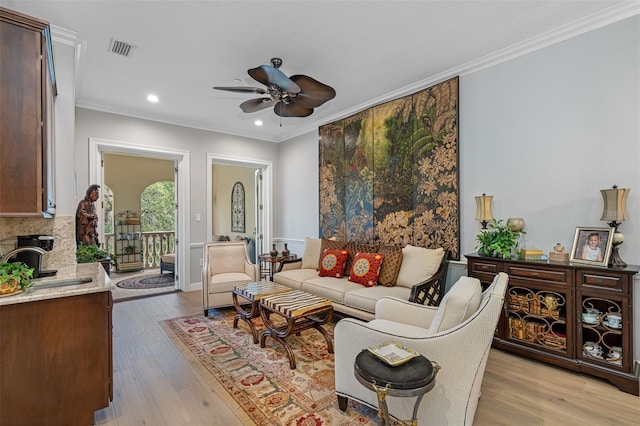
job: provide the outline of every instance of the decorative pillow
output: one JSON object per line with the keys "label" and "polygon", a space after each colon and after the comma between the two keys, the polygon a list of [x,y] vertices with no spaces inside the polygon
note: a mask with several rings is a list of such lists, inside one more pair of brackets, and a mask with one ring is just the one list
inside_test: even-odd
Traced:
{"label": "decorative pillow", "polygon": [[351,270],[354,262],[355,257],[357,253],[378,253],[378,246],[361,243],[353,242],[347,242],[345,247],[349,252],[349,258],[346,265],[345,270],[348,274]]}
{"label": "decorative pillow", "polygon": [[305,244],[304,251],[302,259],[301,268],[304,269],[317,269],[319,263],[321,251],[321,241],[319,238],[315,239],[305,237]]}
{"label": "decorative pillow", "polygon": [[360,252],[355,255],[351,272],[348,280],[357,283],[364,285],[366,287],[372,287],[377,285],[380,268],[383,262],[384,256],[378,253],[360,253]]}
{"label": "decorative pillow", "polygon": [[323,253],[321,260],[319,272],[319,276],[323,276],[339,278],[343,278],[346,263],[348,256],[348,250],[336,250],[326,249]]}
{"label": "decorative pillow", "polygon": [[429,333],[432,334],[447,330],[460,324],[466,320],[477,311],[480,305],[482,289],[479,279],[462,276],[445,295],[440,304],[437,312],[430,324]]}
{"label": "decorative pillow", "polygon": [[346,248],[346,242],[342,240],[322,238],[321,241],[321,246],[320,251],[319,262],[316,269],[320,268],[322,261],[322,257],[326,249],[333,250],[340,250]]}
{"label": "decorative pillow", "polygon": [[380,246],[377,252],[384,255],[384,261],[381,267],[378,281],[381,285],[389,287],[395,286],[402,263],[402,248],[393,246]]}
{"label": "decorative pillow", "polygon": [[429,249],[407,245],[402,252],[402,262],[396,284],[403,287],[410,287],[433,276],[437,271],[442,259],[444,252],[443,248],[433,249]]}

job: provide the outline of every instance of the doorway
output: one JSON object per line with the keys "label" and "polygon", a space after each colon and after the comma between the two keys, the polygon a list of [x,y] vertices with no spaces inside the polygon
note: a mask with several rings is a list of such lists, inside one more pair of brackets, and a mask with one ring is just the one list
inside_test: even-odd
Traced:
{"label": "doorway", "polygon": [[[243,234],[248,238],[248,252],[253,261],[257,263],[259,254],[264,253],[265,242],[270,241],[272,224],[270,212],[271,200],[272,165],[271,161],[257,160],[209,154],[207,160],[207,235],[210,240],[218,238],[220,234],[233,240],[241,239]],[[234,225],[232,217],[233,187],[237,188],[236,183],[241,183],[245,193],[245,218],[250,218],[245,223],[245,229],[243,233],[230,232]],[[216,188],[216,182],[224,182],[224,189]]]}
{"label": "doorway", "polygon": [[184,261],[189,244],[188,221],[184,218],[188,217],[189,204],[187,187],[188,181],[189,152],[185,151],[163,148],[151,148],[123,142],[111,141],[89,138],[89,152],[94,160],[89,162],[89,173],[90,181],[102,186],[104,185],[103,159],[105,154],[122,154],[133,155],[145,158],[172,160],[175,165],[175,172],[174,177],[176,206],[175,229],[175,288],[184,291],[190,291],[189,285],[190,281],[188,263]]}

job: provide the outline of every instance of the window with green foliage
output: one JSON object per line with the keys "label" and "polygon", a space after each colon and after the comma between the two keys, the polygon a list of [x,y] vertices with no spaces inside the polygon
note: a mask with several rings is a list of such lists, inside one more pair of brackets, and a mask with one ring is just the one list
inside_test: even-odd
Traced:
{"label": "window with green foliage", "polygon": [[104,231],[105,235],[112,234],[113,232],[113,192],[108,186],[104,185],[103,188],[102,195],[104,214]]}
{"label": "window with green foliage", "polygon": [[166,181],[152,183],[144,190],[141,196],[142,224],[142,232],[163,231],[175,231],[175,199],[174,182]]}

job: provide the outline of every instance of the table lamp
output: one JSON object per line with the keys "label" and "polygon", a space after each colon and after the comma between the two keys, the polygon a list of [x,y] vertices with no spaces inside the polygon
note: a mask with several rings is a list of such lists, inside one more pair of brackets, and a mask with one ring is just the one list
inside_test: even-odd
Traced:
{"label": "table lamp", "polygon": [[488,196],[484,193],[480,196],[475,196],[477,206],[477,210],[475,219],[481,221],[482,226],[482,230],[486,230],[488,221],[492,220],[493,218],[491,211],[491,205],[493,196]]}
{"label": "table lamp", "polygon": [[624,242],[624,236],[617,230],[621,222],[629,219],[627,212],[626,204],[630,188],[618,188],[616,184],[610,189],[600,190],[603,198],[604,207],[601,220],[608,221],[608,225],[615,229],[612,244],[612,251],[609,262],[610,267],[626,268],[627,264],[619,257],[619,246]]}

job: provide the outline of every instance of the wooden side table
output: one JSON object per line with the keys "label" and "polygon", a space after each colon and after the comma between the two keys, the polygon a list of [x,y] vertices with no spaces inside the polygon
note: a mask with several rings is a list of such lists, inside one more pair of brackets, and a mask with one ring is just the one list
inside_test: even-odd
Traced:
{"label": "wooden side table", "polygon": [[417,397],[414,405],[412,419],[408,421],[393,419],[397,424],[409,424],[417,426],[417,411],[424,395],[436,385],[436,376],[441,367],[437,364],[420,355],[400,365],[392,366],[379,359],[369,351],[365,349],[358,354],[354,363],[354,373],[357,380],[366,387],[376,392],[379,404],[378,415],[384,424],[390,425],[392,417],[389,413],[386,401],[386,396],[407,397]]}
{"label": "wooden side table", "polygon": [[[269,274],[268,276],[271,281],[273,281],[273,277],[278,265],[282,262],[288,260],[293,260],[297,259],[297,255],[293,254],[286,256],[272,256],[268,253],[258,256],[261,263],[261,278],[263,274],[263,271],[267,269],[262,267],[263,264],[269,264],[268,268]],[[265,279],[267,274],[264,274]]]}
{"label": "wooden side table", "polygon": [[[288,287],[267,281],[260,282],[252,282],[242,285],[235,286],[232,291],[233,303],[235,308],[238,313],[234,319],[233,328],[238,328],[238,321],[241,319],[248,324],[252,332],[254,344],[258,344],[258,333],[251,319],[258,315],[260,298],[285,292],[292,290]],[[250,310],[247,310],[242,307],[238,297],[247,300],[251,305]]]}
{"label": "wooden side table", "polygon": [[[267,330],[261,335],[260,346],[264,348],[267,337],[272,337],[284,347],[290,362],[290,369],[296,369],[295,355],[286,338],[293,334],[298,334],[302,331],[314,328],[323,335],[327,343],[328,352],[333,354],[333,344],[328,333],[322,326],[331,320],[333,310],[331,301],[299,290],[293,290],[286,293],[265,297],[260,300],[260,313]],[[275,314],[283,318],[286,322],[282,326],[271,320],[271,314]]]}

